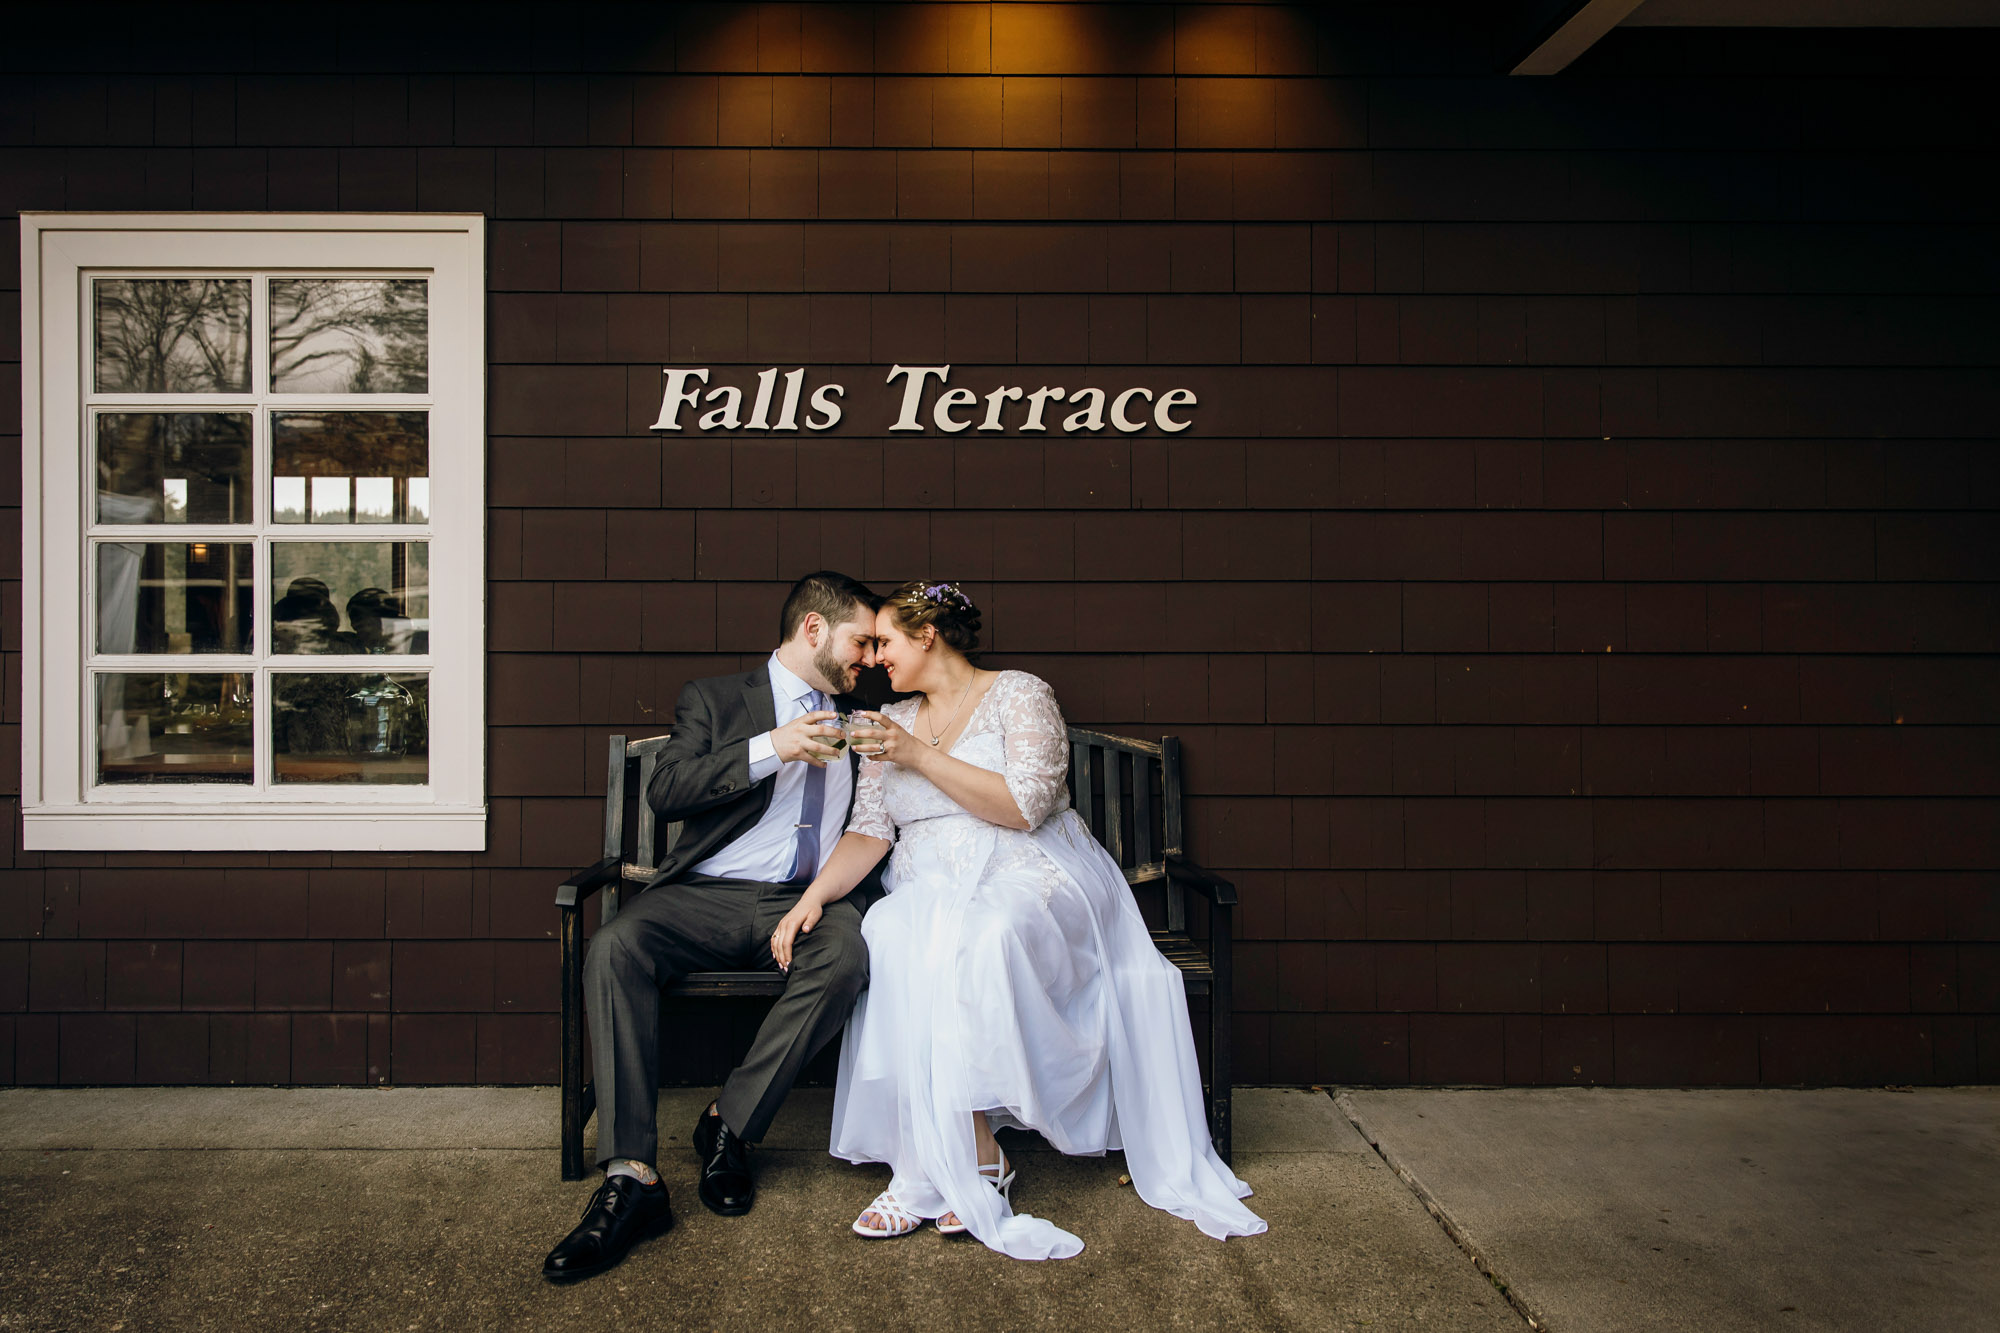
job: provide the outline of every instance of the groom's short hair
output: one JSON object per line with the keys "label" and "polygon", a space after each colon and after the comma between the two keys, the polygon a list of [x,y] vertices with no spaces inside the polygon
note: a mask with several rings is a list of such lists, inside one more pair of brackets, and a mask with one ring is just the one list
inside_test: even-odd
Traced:
{"label": "groom's short hair", "polygon": [[883,600],[863,584],[841,573],[823,570],[804,576],[794,584],[785,601],[781,613],[779,643],[788,642],[796,633],[808,613],[817,613],[831,627],[856,618],[852,613],[858,609],[872,616]]}

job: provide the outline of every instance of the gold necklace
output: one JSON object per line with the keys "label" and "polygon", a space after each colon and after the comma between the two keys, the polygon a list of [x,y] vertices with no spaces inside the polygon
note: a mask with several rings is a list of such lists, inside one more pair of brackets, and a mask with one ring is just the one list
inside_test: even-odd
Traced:
{"label": "gold necklace", "polygon": [[[968,683],[952,713],[948,718],[943,729],[933,726],[933,735],[927,743],[935,749],[940,744],[944,730],[949,728],[962,708],[972,686],[975,682],[978,673],[976,668],[968,680]],[[930,705],[930,696],[926,693],[925,704]],[[934,719],[934,708],[932,714]]]}

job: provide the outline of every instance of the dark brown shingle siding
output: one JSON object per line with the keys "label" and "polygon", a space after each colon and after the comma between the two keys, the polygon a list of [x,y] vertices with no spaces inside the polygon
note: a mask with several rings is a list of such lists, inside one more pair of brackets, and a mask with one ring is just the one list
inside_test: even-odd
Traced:
{"label": "dark brown shingle siding", "polygon": [[[478,856],[35,854],[0,848],[0,1082],[540,1082],[554,1077],[553,882],[596,847],[604,736],[663,727],[683,681],[760,659],[787,579],[828,564],[880,584],[928,574],[964,577],[984,606],[993,661],[1046,675],[1076,722],[1187,742],[1190,850],[1240,882],[1237,1068],[1245,1082],[1699,1083],[1952,1082],[2000,1079],[2000,606],[1996,606],[1995,215],[1980,188],[1986,34],[1620,31],[1560,79],[1508,80],[1482,9],[961,5],[524,6],[473,30],[407,12],[405,40],[380,44],[360,18],[329,39],[260,14],[241,48],[121,22],[83,42],[60,13],[20,19],[0,92],[0,209],[471,209],[489,213],[490,850]],[[1189,385],[1203,402],[1187,435],[888,437],[890,361],[953,362],[955,384]],[[650,435],[662,364],[710,365],[725,383],[775,364],[850,388],[834,437]],[[20,715],[19,496],[0,494],[2,728],[11,754]],[[682,1052],[685,1077],[714,1078],[745,1030]],[[17,359],[18,280],[0,281],[0,359]],[[0,376],[0,421],[19,418],[13,372]]]}

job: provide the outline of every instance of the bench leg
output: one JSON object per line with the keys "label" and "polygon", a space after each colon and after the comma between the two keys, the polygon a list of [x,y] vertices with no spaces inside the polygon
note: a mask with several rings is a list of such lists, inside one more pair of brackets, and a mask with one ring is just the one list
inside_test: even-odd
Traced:
{"label": "bench leg", "polygon": [[1233,998],[1233,950],[1232,911],[1219,905],[1212,910],[1210,948],[1214,977],[1210,1002],[1210,1032],[1211,1082],[1209,1114],[1211,1137],[1218,1154],[1226,1164],[1233,1161],[1233,1069],[1232,1064]]}
{"label": "bench leg", "polygon": [[561,979],[561,1172],[563,1181],[576,1181],[584,1178],[583,1133],[594,1100],[583,1080],[583,1018],[581,912],[575,907],[560,909]]}

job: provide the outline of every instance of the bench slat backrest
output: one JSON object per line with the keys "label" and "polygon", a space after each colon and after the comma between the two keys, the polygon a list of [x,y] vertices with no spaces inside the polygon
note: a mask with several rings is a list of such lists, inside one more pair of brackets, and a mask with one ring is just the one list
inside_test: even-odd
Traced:
{"label": "bench slat backrest", "polygon": [[[1182,851],[1180,744],[1175,736],[1152,742],[1070,727],[1071,761],[1067,780],[1073,805],[1092,833],[1119,864],[1130,885],[1162,885],[1168,930],[1186,931],[1185,891],[1165,875],[1164,858]],[[621,880],[641,884],[678,839],[679,823],[670,821],[663,825],[644,797],[669,738],[663,735],[632,740],[614,735],[609,742],[603,856],[623,858]],[[602,894],[602,921],[616,916],[620,899],[615,885]]]}
{"label": "bench slat backrest", "polygon": [[[674,846],[680,825],[670,820],[664,828],[644,796],[670,737],[665,735],[631,740],[614,734],[608,741],[608,757],[614,776],[607,789],[605,856],[622,858],[621,881],[644,884],[661,857]],[[600,920],[608,922],[616,916],[620,902],[619,885],[604,889]]]}
{"label": "bench slat backrest", "polygon": [[1159,884],[1164,892],[1167,928],[1176,932],[1186,930],[1184,890],[1166,877],[1164,854],[1180,850],[1178,747],[1174,737],[1153,742],[1070,727],[1071,764],[1068,778],[1073,804],[1091,832],[1118,863],[1132,886]]}

